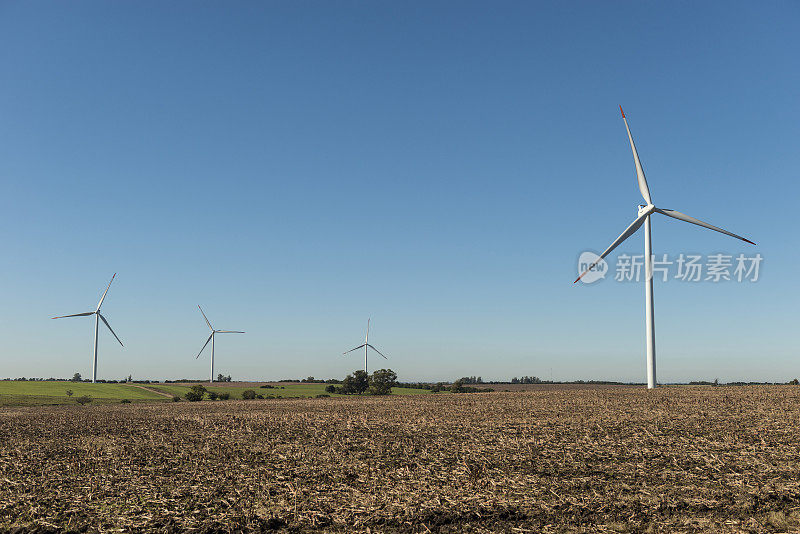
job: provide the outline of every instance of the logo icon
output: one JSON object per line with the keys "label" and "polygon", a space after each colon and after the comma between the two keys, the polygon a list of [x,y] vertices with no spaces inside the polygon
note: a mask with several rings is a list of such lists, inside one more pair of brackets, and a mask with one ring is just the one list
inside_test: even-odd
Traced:
{"label": "logo icon", "polygon": [[585,284],[590,284],[604,279],[608,272],[608,265],[605,260],[600,259],[599,255],[589,251],[581,253],[578,260],[578,274],[584,273],[591,265],[597,262],[595,266],[580,279]]}

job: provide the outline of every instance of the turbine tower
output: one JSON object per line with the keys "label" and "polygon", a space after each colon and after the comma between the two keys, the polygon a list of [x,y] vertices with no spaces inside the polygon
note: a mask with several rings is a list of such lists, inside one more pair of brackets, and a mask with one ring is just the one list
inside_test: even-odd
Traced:
{"label": "turbine tower", "polygon": [[222,333],[238,333],[242,334],[246,332],[238,331],[214,330],[208,319],[201,308],[198,304],[198,306],[207,324],[211,331],[210,335],[203,347],[196,357],[196,360],[200,356],[207,345],[210,341],[212,345],[211,353],[210,374],[210,382],[213,383],[214,379],[214,338],[215,334]]}
{"label": "turbine tower", "polygon": [[92,374],[92,383],[96,383],[97,362],[98,350],[98,339],[99,321],[102,320],[105,325],[123,347],[124,346],[119,338],[114,332],[105,318],[100,312],[101,306],[116,275],[115,272],[111,280],[108,285],[99,302],[95,311],[62,316],[54,317],[51,319],[57,319],[61,318],[87,316],[94,315],[95,317],[94,344],[94,352]]}
{"label": "turbine tower", "polygon": [[364,347],[364,370],[368,375],[368,351],[370,348],[372,349],[385,359],[389,359],[368,342],[370,319],[368,319],[367,330],[366,334],[365,343],[343,353],[344,355]]}
{"label": "turbine tower", "polygon": [[639,205],[636,219],[629,226],[575,281],[575,283],[591,270],[604,258],[618,246],[637,231],[643,224],[645,228],[645,245],[644,249],[645,261],[645,305],[646,327],[647,385],[648,389],[656,388],[655,335],[654,304],[653,295],[653,259],[652,255],[650,215],[656,213],[713,230],[730,236],[754,245],[750,240],[684,214],[673,210],[658,208],[652,203],[650,192],[645,176],[624,112],[620,105],[620,111],[625,124],[635,164],[639,189],[647,205]]}

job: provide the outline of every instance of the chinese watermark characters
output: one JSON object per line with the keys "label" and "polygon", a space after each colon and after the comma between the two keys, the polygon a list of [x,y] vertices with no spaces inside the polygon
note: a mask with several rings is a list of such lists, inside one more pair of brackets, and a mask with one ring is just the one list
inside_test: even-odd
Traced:
{"label": "chinese watermark characters", "polygon": [[[706,255],[682,254],[673,259],[669,258],[667,254],[653,255],[652,270],[652,278],[666,283],[670,279],[685,282],[758,282],[760,274],[760,267],[763,260],[761,254],[749,255],[741,254],[737,256],[719,253]],[[641,282],[646,277],[644,255],[636,255],[620,254],[617,258],[614,273],[614,280],[618,282]],[[583,276],[582,281],[587,284],[602,280],[610,271],[610,266],[603,262],[593,269],[601,268],[589,278]],[[585,252],[579,258],[579,271],[583,272],[590,262],[598,258],[595,253]]]}

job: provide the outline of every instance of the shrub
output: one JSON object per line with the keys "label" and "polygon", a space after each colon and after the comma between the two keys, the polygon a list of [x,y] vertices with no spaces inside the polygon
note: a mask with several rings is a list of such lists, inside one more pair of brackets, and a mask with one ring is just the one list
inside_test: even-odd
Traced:
{"label": "shrub", "polygon": [[69,398],[70,397],[73,395],[73,391],[71,390],[66,390],[66,394]]}
{"label": "shrub", "polygon": [[185,393],[185,398],[192,402],[202,401],[207,390],[204,386],[198,384],[191,387],[189,392]]}
{"label": "shrub", "polygon": [[185,398],[191,402],[196,402],[202,400],[206,392],[206,388],[199,384],[198,384],[191,387],[190,391],[185,394]]}
{"label": "shrub", "polygon": [[128,399],[122,399],[120,402],[120,403],[125,404],[131,403],[132,402]]}
{"label": "shrub", "polygon": [[337,388],[333,385],[328,385],[327,387],[326,385],[325,391],[328,393],[335,393],[336,389]]}
{"label": "shrub", "polygon": [[180,397],[176,396],[173,396],[172,398],[172,402],[178,402],[180,401]]}
{"label": "shrub", "polygon": [[327,394],[318,394],[317,396],[316,394],[316,398],[328,398],[331,396]]}
{"label": "shrub", "polygon": [[264,399],[264,395],[260,394],[257,394],[256,397],[258,399]]}
{"label": "shrub", "polygon": [[268,384],[263,384],[265,385],[261,385],[260,388],[265,389],[274,389],[275,387],[275,386]]}
{"label": "shrub", "polygon": [[93,401],[92,397],[87,395],[85,395],[75,398],[75,400],[78,404],[83,405],[84,405]]}
{"label": "shrub", "polygon": [[222,393],[220,393],[219,392],[218,397],[220,400],[228,400],[230,397],[230,393],[226,392]]}
{"label": "shrub", "polygon": [[254,390],[249,389],[242,392],[242,398],[245,400],[252,400],[256,398],[256,394]]}
{"label": "shrub", "polygon": [[219,397],[218,393],[213,391],[209,391],[208,394],[209,399],[213,401],[215,400]]}
{"label": "shrub", "polygon": [[800,385],[800,381],[796,378],[789,382],[790,385]]}
{"label": "shrub", "polygon": [[493,392],[494,390],[490,388],[477,388],[468,386],[464,386],[462,380],[460,379],[454,382],[450,387],[450,391],[454,393],[474,393],[489,392]]}

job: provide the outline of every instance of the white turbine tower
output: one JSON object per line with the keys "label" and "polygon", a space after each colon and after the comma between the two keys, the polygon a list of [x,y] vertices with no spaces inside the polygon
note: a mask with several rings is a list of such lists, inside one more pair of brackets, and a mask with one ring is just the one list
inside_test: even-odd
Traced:
{"label": "white turbine tower", "polygon": [[214,379],[214,338],[215,334],[222,333],[240,333],[242,334],[246,332],[238,331],[214,330],[208,319],[205,315],[201,307],[198,304],[198,308],[199,308],[207,324],[211,331],[210,335],[203,347],[196,357],[196,360],[200,356],[207,345],[210,341],[212,345],[211,353],[210,374],[210,382],[213,383]]}
{"label": "white turbine tower", "polygon": [[604,258],[625,240],[632,235],[644,224],[645,228],[645,247],[644,254],[645,258],[646,344],[648,389],[656,388],[655,341],[655,331],[653,289],[653,259],[652,255],[650,214],[657,213],[676,219],[704,227],[733,237],[754,245],[750,240],[684,214],[673,210],[658,208],[653,205],[645,175],[624,113],[620,105],[620,109],[626,128],[635,164],[639,189],[646,203],[638,207],[638,216],[630,225],[575,281],[579,280],[590,271]]}
{"label": "white turbine tower", "polygon": [[95,315],[94,349],[94,353],[92,373],[92,383],[96,383],[96,381],[98,346],[98,340],[99,320],[102,320],[105,325],[123,347],[124,346],[118,336],[114,332],[105,318],[100,312],[100,309],[116,274],[115,272],[111,280],[108,285],[99,302],[95,311],[69,315],[54,317],[52,319]]}
{"label": "white turbine tower", "polygon": [[385,359],[389,359],[368,342],[369,331],[370,319],[368,319],[367,330],[366,334],[365,343],[343,353],[344,356],[349,353],[357,350],[364,347],[364,370],[368,375],[368,351],[370,348],[372,349]]}

